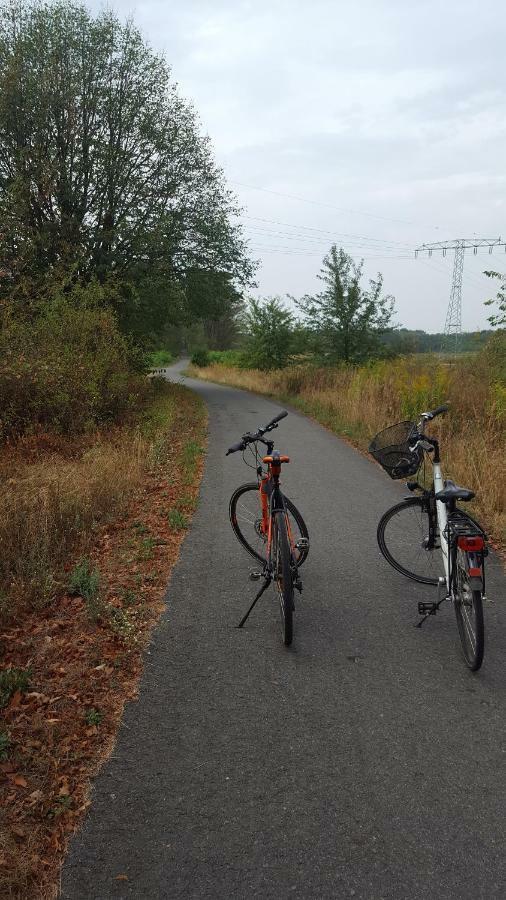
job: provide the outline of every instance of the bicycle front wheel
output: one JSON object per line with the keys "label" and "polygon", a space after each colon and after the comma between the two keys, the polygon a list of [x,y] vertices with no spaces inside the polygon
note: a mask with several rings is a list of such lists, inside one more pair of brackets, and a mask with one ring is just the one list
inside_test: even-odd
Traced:
{"label": "bicycle front wheel", "polygon": [[381,553],[393,568],[405,576],[420,583],[437,585],[439,576],[444,576],[444,567],[437,526],[435,526],[435,533],[431,534],[431,524],[428,511],[422,499],[417,497],[407,499],[388,510],[378,523],[377,538]]}
{"label": "bicycle front wheel", "polygon": [[284,512],[276,512],[273,517],[272,526],[271,559],[272,569],[278,595],[280,609],[282,637],[286,646],[291,645],[293,638],[293,612],[294,608],[293,593],[293,584],[290,545],[288,538],[286,521]]}
{"label": "bicycle front wheel", "polygon": [[481,667],[484,653],[484,624],[482,594],[481,590],[472,590],[469,575],[469,563],[468,554],[458,548],[455,563],[456,567],[454,589],[454,604],[460,640],[466,663],[472,671],[476,671]]}
{"label": "bicycle front wheel", "polygon": [[[229,506],[230,521],[235,535],[244,548],[255,558],[265,564],[267,549],[267,536],[262,530],[262,517],[260,503],[259,488],[257,483],[246,483],[235,490],[231,498]],[[294,546],[294,560],[298,567],[303,564],[308,554],[308,531],[302,516],[291,500],[285,497],[286,510],[290,527],[291,538]],[[298,550],[296,546],[300,539],[305,539],[305,546]]]}

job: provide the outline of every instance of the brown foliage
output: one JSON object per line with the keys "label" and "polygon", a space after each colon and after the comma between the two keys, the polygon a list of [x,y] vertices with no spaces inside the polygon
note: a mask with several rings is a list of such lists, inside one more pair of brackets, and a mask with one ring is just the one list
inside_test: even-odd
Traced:
{"label": "brown foliage", "polygon": [[[185,531],[171,524],[170,511],[177,507],[187,524],[195,505],[202,465],[201,447],[205,437],[205,414],[200,400],[178,385],[161,392],[134,440],[132,431],[104,435],[94,444],[89,437],[82,448],[77,441],[67,446],[60,438],[50,440],[50,464],[45,475],[42,442],[25,441],[18,451],[24,467],[19,481],[10,486],[10,507],[16,515],[15,495],[30,515],[30,533],[37,543],[37,528],[43,528],[45,546],[52,546],[49,572],[56,581],[78,561],[85,547],[92,569],[100,573],[100,591],[94,616],[85,597],[60,592],[41,609],[34,609],[21,598],[17,587],[11,598],[17,601],[0,636],[1,669],[29,673],[29,682],[9,696],[0,733],[0,807],[4,810],[0,830],[0,896],[20,900],[55,897],[58,870],[69,837],[88,807],[88,782],[111,751],[125,701],[134,697],[142,663],[141,652],[163,607],[162,596]],[[49,537],[55,526],[62,541],[64,528],[78,520],[80,524],[62,551],[57,549],[58,539]],[[35,491],[33,509],[29,504],[30,488]],[[26,535],[23,546],[30,552],[30,541]],[[2,733],[8,748],[2,755]],[[37,459],[32,467],[28,461],[31,455]]]}

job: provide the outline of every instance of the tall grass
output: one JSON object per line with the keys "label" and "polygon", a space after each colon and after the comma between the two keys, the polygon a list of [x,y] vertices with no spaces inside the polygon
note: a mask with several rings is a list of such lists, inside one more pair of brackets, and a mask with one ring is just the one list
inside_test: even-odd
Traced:
{"label": "tall grass", "polygon": [[362,448],[366,448],[372,436],[386,426],[402,419],[415,419],[420,412],[449,401],[451,409],[448,415],[435,421],[431,429],[441,440],[443,462],[446,473],[460,483],[475,490],[478,495],[472,506],[499,543],[506,543],[506,389],[504,379],[504,341],[498,340],[479,355],[450,364],[439,361],[436,357],[414,356],[376,363],[365,367],[336,369],[296,366],[269,373],[233,368],[217,364],[196,371],[199,377],[273,396],[297,406],[337,433],[346,436]]}
{"label": "tall grass", "polygon": [[135,490],[145,478],[146,469],[154,465],[162,443],[170,439],[170,424],[177,401],[177,387],[152,386],[156,394],[146,409],[143,420],[138,425],[95,432],[94,436],[72,441],[46,434],[3,449],[0,460],[0,618],[8,619],[22,605],[39,606],[48,603],[65,581],[65,567],[72,553],[86,551],[101,524],[120,514]]}

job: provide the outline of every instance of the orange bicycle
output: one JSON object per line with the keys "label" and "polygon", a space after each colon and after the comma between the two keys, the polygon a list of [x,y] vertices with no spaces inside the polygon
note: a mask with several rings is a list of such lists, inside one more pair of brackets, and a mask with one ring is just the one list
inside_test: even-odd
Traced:
{"label": "orange bicycle", "polygon": [[[287,647],[293,642],[294,589],[303,590],[299,569],[307,557],[309,550],[309,540],[307,528],[300,513],[292,502],[282,492],[280,486],[281,465],[290,462],[289,457],[274,451],[274,441],[264,439],[264,435],[278,427],[279,421],[287,416],[287,412],[283,411],[254,433],[244,434],[239,442],[228,449],[227,454],[242,451],[246,463],[245,451],[251,452],[254,463],[250,464],[256,470],[257,482],[240,485],[232,494],[229,510],[231,524],[236,536],[244,548],[263,565],[262,571],[251,573],[252,580],[265,579],[263,584],[238,627],[243,626],[257,602],[272,582],[276,584],[280,608],[283,641]],[[264,444],[268,453],[261,459],[267,470],[261,467],[258,444]]]}

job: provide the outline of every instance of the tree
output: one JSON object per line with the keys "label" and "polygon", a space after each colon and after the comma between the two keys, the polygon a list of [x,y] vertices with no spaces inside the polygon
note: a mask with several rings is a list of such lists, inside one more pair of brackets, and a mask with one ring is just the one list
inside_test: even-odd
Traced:
{"label": "tree", "polygon": [[293,318],[290,312],[286,309],[278,298],[270,298],[263,301],[250,299],[245,317],[245,327],[247,334],[247,355],[249,366],[267,371],[286,366],[290,358],[293,322]]}
{"label": "tree", "polygon": [[493,304],[497,304],[498,312],[489,317],[488,320],[493,327],[502,327],[506,326],[506,275],[492,270],[488,270],[483,273],[491,278],[498,279],[501,283],[499,290],[495,298],[490,299],[485,302],[485,305],[489,306]]}
{"label": "tree", "polygon": [[323,291],[313,296],[306,295],[299,301],[295,301],[312,335],[313,347],[318,356],[327,363],[342,361],[346,363],[359,363],[381,352],[380,335],[389,329],[394,310],[394,298],[389,295],[382,295],[383,279],[379,273],[376,280],[370,280],[368,290],[364,290],[360,285],[363,263],[356,264],[344,250],[333,245],[323,261],[322,268],[318,277],[325,286]]}
{"label": "tree", "polygon": [[[193,107],[180,97],[165,59],[151,50],[131,21],[123,25],[111,11],[94,16],[76,0],[12,0],[0,7],[0,217],[2,224],[3,292],[13,292],[22,278],[36,284],[63,273],[81,281],[112,279],[133,284],[135,290],[123,292],[118,312],[120,323],[134,322],[138,334],[145,312],[148,332],[168,321],[180,321],[185,312],[180,301],[187,297],[173,286],[184,281],[188,269],[216,273],[240,286],[250,283],[253,270],[239,226],[234,220],[239,211],[213,159],[209,139],[202,135]],[[199,316],[201,310],[192,305],[192,315]],[[156,297],[155,315],[149,313]]]}

